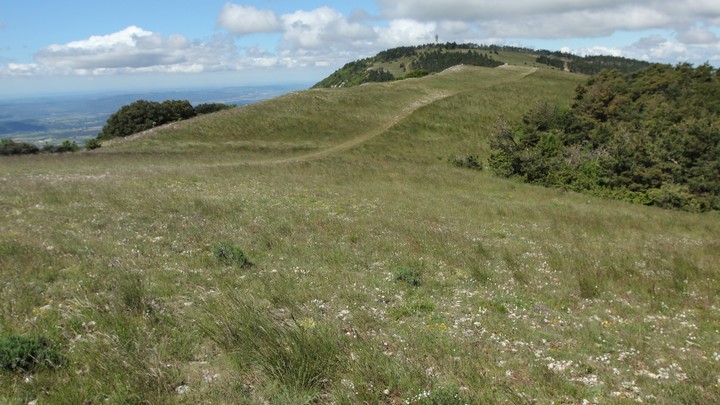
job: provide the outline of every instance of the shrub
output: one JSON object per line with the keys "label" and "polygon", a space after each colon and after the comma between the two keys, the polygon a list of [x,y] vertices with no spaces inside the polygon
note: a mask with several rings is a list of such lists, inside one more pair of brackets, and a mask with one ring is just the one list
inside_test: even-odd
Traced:
{"label": "shrub", "polygon": [[456,155],[449,159],[450,163],[458,167],[466,168],[476,170],[482,170],[483,166],[478,156],[476,155]]}
{"label": "shrub", "polygon": [[418,69],[407,73],[404,78],[406,79],[413,78],[419,78],[424,77],[429,75],[428,71],[424,69]]}
{"label": "shrub", "polygon": [[0,338],[0,367],[10,371],[31,371],[39,367],[57,368],[61,366],[64,361],[62,357],[56,350],[52,348],[49,341],[44,338],[33,338],[17,335],[11,335]]}
{"label": "shrub", "polygon": [[12,140],[8,139],[2,139],[0,142],[0,155],[9,155],[32,154],[37,154],[40,150],[36,145],[24,142],[16,142]]}
{"label": "shrub", "polygon": [[96,139],[101,140],[117,137],[124,137],[150,129],[157,126],[194,117],[196,114],[195,110],[187,100],[167,100],[161,103],[143,100],[139,100],[122,107],[115,113],[109,117],[106,124],[98,135]]}
{"label": "shrub", "polygon": [[85,145],[85,148],[89,150],[92,150],[97,149],[101,147],[101,143],[96,139],[95,138],[88,140]]}
{"label": "shrub", "polygon": [[223,263],[232,265],[233,264],[243,267],[249,267],[253,265],[252,263],[240,248],[227,241],[222,241],[218,244],[212,244],[211,249],[217,260]]}
{"label": "shrub", "polygon": [[233,107],[222,103],[203,103],[205,104],[200,104],[195,107],[195,111],[197,115],[201,115],[211,113],[228,109]]}
{"label": "shrub", "polygon": [[543,104],[528,111],[518,123],[510,125],[501,119],[497,129],[490,139],[491,155],[489,163],[495,173],[502,176],[517,176],[532,183],[609,196],[616,195],[624,200],[668,208],[682,209],[688,211],[708,211],[717,207],[716,199],[720,192],[720,179],[717,175],[720,152],[720,139],[717,135],[720,84],[709,65],[693,68],[689,65],[679,65],[675,68],[664,65],[655,65],[635,74],[625,76],[617,71],[606,71],[592,78],[584,85],[577,88],[574,104],[568,109]]}
{"label": "shrub", "polygon": [[404,282],[412,286],[418,286],[422,284],[420,272],[416,269],[409,267],[399,267],[395,272],[395,280]]}
{"label": "shrub", "polygon": [[75,152],[81,148],[73,141],[65,140],[62,144],[58,145],[45,145],[42,150],[42,152],[51,153],[56,153]]}

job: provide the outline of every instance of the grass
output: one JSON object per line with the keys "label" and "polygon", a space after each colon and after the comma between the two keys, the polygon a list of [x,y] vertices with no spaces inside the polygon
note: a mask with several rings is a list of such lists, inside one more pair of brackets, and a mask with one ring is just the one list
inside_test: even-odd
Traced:
{"label": "grass", "polygon": [[[314,90],[198,119],[139,138],[105,145],[96,151],[68,155],[14,157],[0,160],[0,336],[43,336],[63,359],[62,366],[24,371],[0,371],[0,402],[81,403],[86,402],[215,403],[397,403],[459,400],[468,403],[517,402],[650,402],[711,403],[720,400],[719,276],[720,220],[717,215],[666,211],[522,184],[447,163],[457,154],[488,158],[487,137],[500,113],[511,119],[542,99],[569,103],[579,76],[542,70],[525,77],[523,72],[498,69],[466,69],[420,79],[332,91]],[[223,243],[252,260],[250,267],[215,256]],[[364,142],[333,150],[360,137]]]}

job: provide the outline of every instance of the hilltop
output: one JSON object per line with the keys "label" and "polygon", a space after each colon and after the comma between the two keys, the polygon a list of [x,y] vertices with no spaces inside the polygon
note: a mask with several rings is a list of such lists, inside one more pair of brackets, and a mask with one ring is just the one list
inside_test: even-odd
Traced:
{"label": "hilltop", "polygon": [[563,403],[607,402],[718,403],[720,294],[720,219],[716,213],[694,214],[642,206],[533,185],[458,166],[456,156],[473,156],[486,163],[500,116],[514,123],[531,107],[544,103],[569,107],[585,75],[534,66],[531,60],[499,67],[461,66],[416,80],[391,81],[337,89],[312,89],[159,127],[146,132],[103,142],[100,149],[71,154],[0,158],[0,403],[199,403]]}
{"label": "hilltop", "polygon": [[521,66],[555,69],[591,75],[606,69],[613,69],[627,73],[632,72],[648,67],[651,63],[626,58],[609,56],[591,56],[583,57],[567,53],[508,46],[447,43],[400,47],[386,50],[373,57],[357,60],[347,64],[316,84],[314,88],[345,87],[374,82],[381,82],[426,76],[461,64],[484,67],[496,67],[506,64]]}

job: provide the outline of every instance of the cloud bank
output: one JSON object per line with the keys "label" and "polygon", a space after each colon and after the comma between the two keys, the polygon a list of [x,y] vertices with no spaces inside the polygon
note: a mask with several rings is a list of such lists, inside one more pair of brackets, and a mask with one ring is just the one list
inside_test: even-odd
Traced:
{"label": "cloud bank", "polygon": [[274,32],[278,30],[280,26],[274,11],[270,10],[260,10],[252,6],[245,6],[231,3],[227,3],[220,12],[217,22],[218,26],[226,29],[236,34],[243,35],[248,34]]}
{"label": "cloud bank", "polygon": [[[597,38],[597,43],[579,47],[562,47],[563,51],[586,55],[607,54],[670,63],[689,61],[696,63],[710,62],[716,66],[720,65],[720,3],[716,0],[582,0],[578,1],[560,0],[506,0],[499,3],[493,0],[377,0],[379,15],[372,15],[364,10],[355,10],[348,16],[328,6],[282,14],[248,5],[228,3],[219,11],[215,23],[218,33],[209,39],[189,39],[181,35],[163,35],[133,25],[117,32],[94,36],[63,44],[54,44],[36,52],[34,63],[0,65],[0,76],[65,75],[103,75],[152,72],[187,73],[240,70],[258,68],[290,68],[314,66],[333,66],[392,47],[433,42],[438,34],[441,41],[532,45],[533,40],[571,41],[577,38]],[[634,32],[648,32],[643,38],[621,46],[604,43],[610,36]],[[258,46],[259,37],[273,41],[271,45]]]}

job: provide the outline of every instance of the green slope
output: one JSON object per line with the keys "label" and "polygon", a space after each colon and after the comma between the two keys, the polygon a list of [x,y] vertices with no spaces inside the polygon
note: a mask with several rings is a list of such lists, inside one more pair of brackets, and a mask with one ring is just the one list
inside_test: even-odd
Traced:
{"label": "green slope", "polygon": [[[671,212],[527,185],[452,166],[446,160],[458,152],[488,157],[487,137],[502,114],[512,120],[540,101],[569,104],[581,76],[546,69],[465,67],[423,78],[340,89],[314,89],[172,125],[105,144],[99,150],[69,155],[0,158],[0,345],[10,345],[8,336],[43,337],[64,360],[59,369],[0,370],[0,403],[146,402],[151,403],[424,403],[569,402],[717,403],[720,399],[718,357],[720,220],[717,215]],[[222,241],[242,250],[254,265],[250,267],[217,258]]]}
{"label": "green slope", "polygon": [[314,86],[316,88],[327,88],[350,87],[373,82],[384,82],[418,77],[441,72],[456,65],[465,65],[483,67],[496,67],[506,64],[518,66],[560,70],[585,74],[596,74],[605,69],[614,69],[628,73],[649,67],[649,62],[610,56],[589,56],[583,57],[567,53],[506,46],[447,43],[445,44],[430,44],[394,48],[383,51],[372,57],[358,60],[348,63]]}

